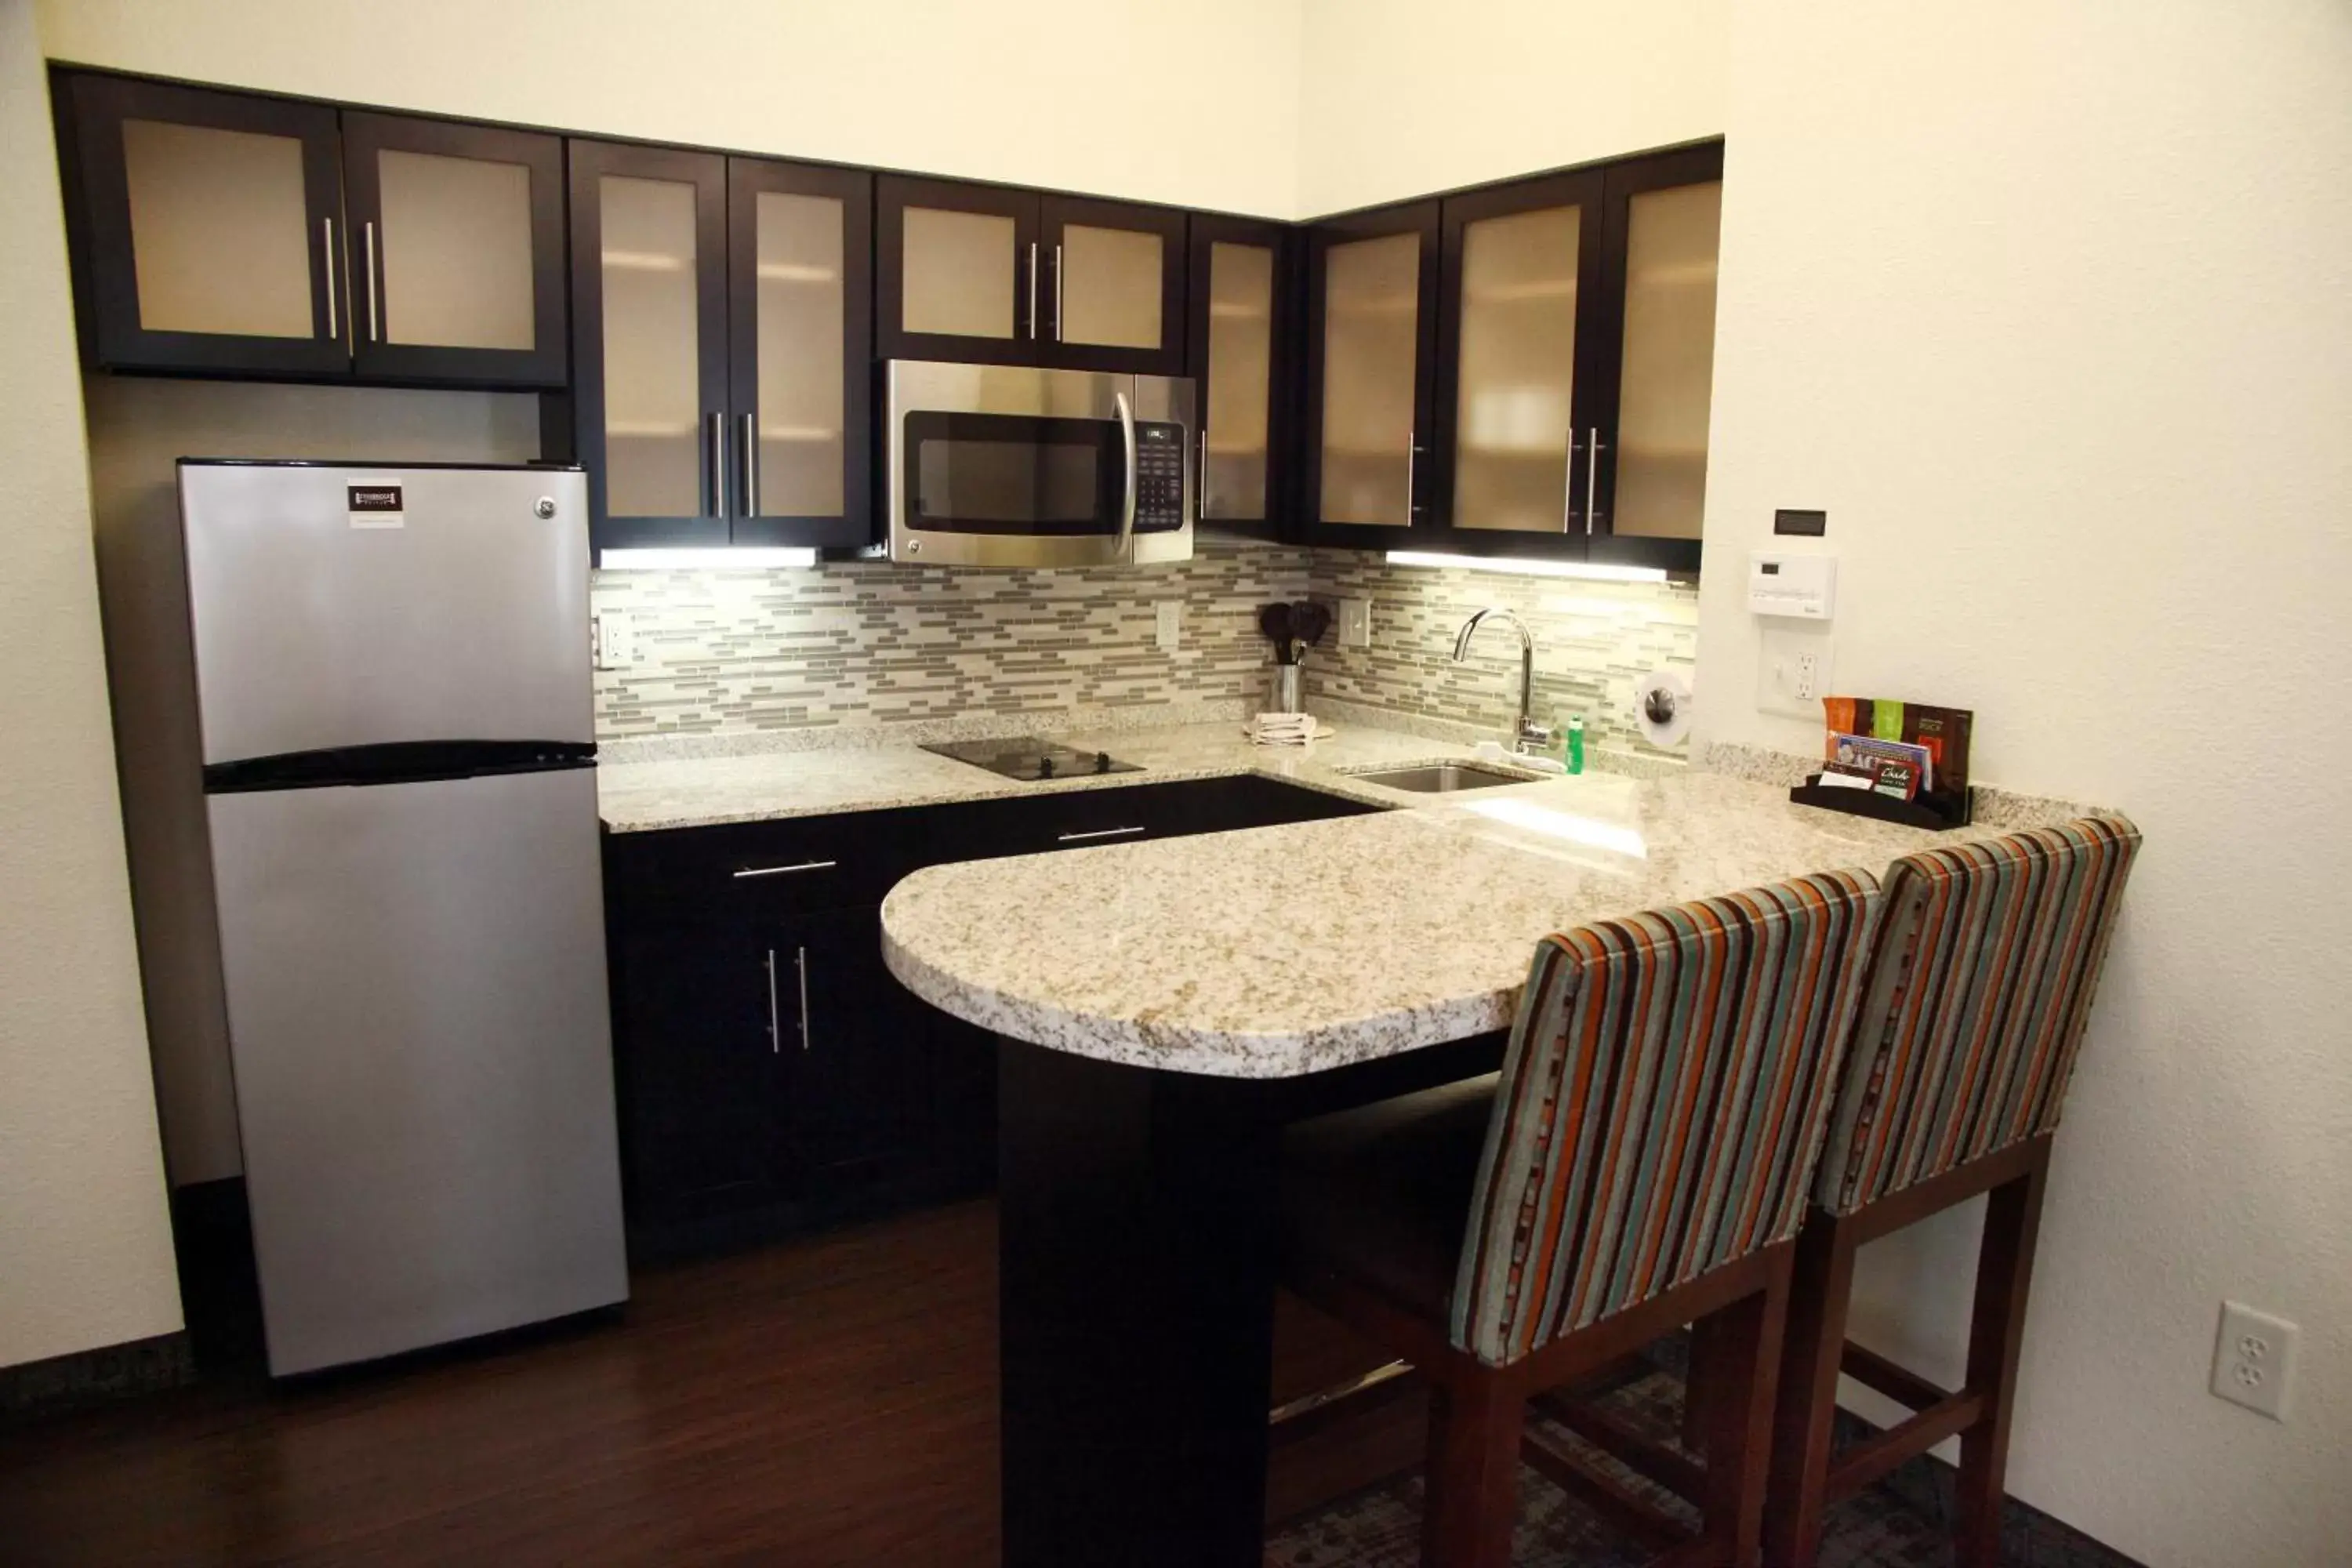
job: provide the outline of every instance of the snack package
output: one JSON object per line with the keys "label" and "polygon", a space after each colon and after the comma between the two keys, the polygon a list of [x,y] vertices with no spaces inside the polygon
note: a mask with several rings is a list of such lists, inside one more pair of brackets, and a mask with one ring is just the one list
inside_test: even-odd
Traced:
{"label": "snack package", "polygon": [[1973,710],[1884,700],[1832,697],[1823,700],[1827,732],[1824,757],[1837,761],[1839,740],[1858,738],[1920,749],[1926,759],[1914,793],[1965,799],[1969,784]]}

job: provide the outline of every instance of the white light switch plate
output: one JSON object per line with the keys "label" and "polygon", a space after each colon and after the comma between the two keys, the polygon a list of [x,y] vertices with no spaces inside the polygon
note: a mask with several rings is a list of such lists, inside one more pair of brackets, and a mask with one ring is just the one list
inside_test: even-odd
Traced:
{"label": "white light switch plate", "polygon": [[1156,640],[1159,652],[1172,654],[1180,650],[1181,602],[1171,600],[1158,602],[1156,608]]}
{"label": "white light switch plate", "polygon": [[1363,597],[1339,600],[1339,610],[1338,623],[1339,647],[1343,648],[1367,648],[1370,646],[1371,631],[1371,601]]}
{"label": "white light switch plate", "polygon": [[1821,700],[1832,693],[1833,641],[1828,626],[1778,621],[1761,626],[1756,704],[1760,710],[1817,720],[1822,717]]}

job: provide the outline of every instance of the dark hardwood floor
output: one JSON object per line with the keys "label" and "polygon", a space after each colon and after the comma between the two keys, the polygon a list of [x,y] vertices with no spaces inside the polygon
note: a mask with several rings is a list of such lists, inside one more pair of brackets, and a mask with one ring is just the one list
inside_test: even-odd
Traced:
{"label": "dark hardwood floor", "polygon": [[[529,1564],[780,1563],[992,1568],[997,1561],[996,1313],[993,1206],[983,1201],[755,1253],[639,1274],[625,1319],[275,1390],[257,1376],[215,1378],[183,1392],[0,1432],[0,1563],[16,1568],[66,1564]],[[1408,1398],[1375,1421],[1284,1452],[1270,1479],[1270,1514],[1291,1515],[1418,1459],[1420,1402]],[[1321,1385],[1380,1359],[1329,1322],[1286,1302],[1278,1329],[1277,1399]]]}

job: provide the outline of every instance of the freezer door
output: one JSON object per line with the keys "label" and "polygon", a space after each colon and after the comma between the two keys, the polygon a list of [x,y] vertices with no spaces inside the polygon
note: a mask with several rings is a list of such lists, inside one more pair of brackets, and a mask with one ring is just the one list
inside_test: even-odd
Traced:
{"label": "freezer door", "polygon": [[205,763],[339,746],[423,740],[593,741],[585,482],[578,471],[314,467],[185,462],[178,470]]}
{"label": "freezer door", "polygon": [[599,1307],[626,1296],[607,1007],[593,768],[440,782],[222,795],[208,797],[234,1077],[271,1371],[278,1375],[366,1359]]}

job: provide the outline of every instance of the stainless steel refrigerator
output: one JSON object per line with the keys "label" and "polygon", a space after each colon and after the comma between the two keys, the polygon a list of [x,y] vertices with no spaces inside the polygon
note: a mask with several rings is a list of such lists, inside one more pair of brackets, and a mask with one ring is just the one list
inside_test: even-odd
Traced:
{"label": "stainless steel refrigerator", "polygon": [[626,1297],[604,948],[588,621],[587,497],[576,469],[186,460],[179,482],[210,849],[236,1111],[271,1373],[282,1375],[382,1356],[606,1306]]}

